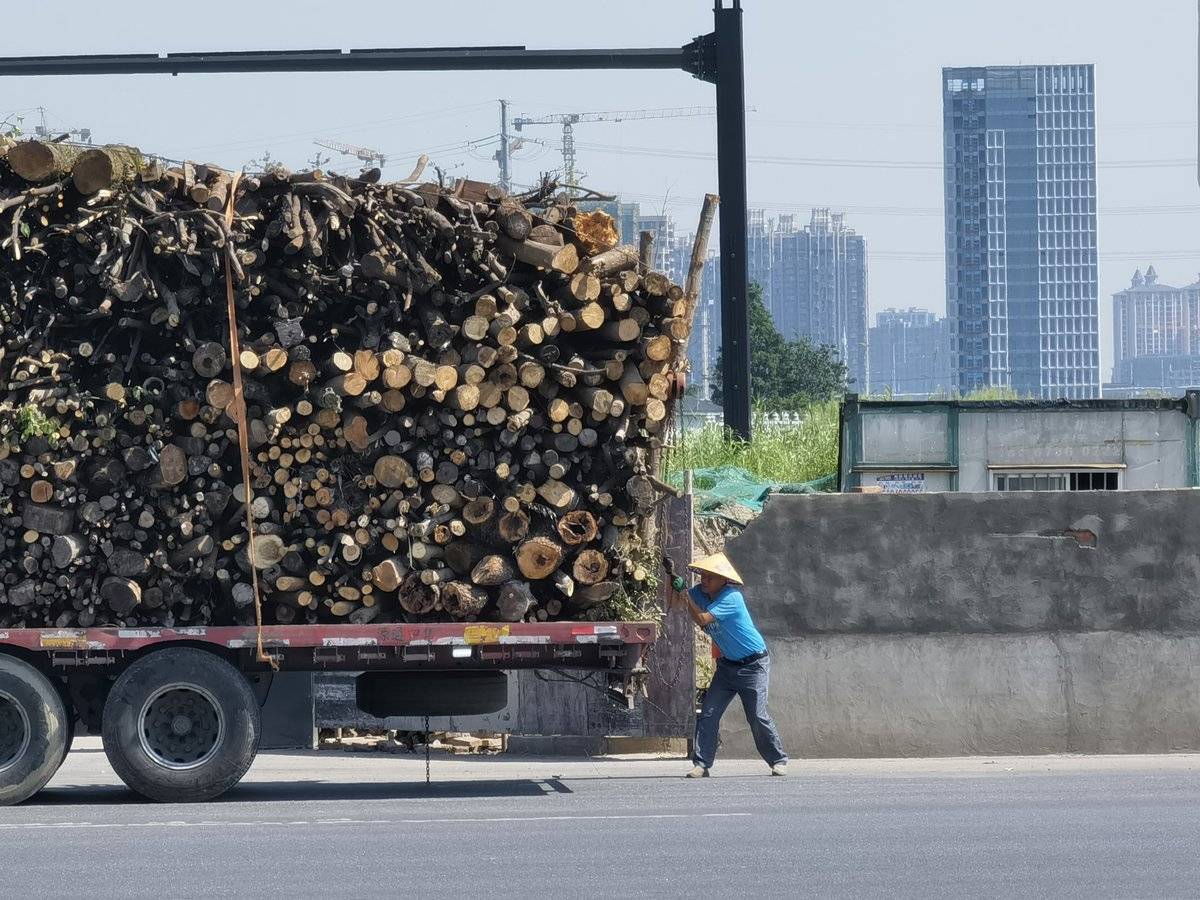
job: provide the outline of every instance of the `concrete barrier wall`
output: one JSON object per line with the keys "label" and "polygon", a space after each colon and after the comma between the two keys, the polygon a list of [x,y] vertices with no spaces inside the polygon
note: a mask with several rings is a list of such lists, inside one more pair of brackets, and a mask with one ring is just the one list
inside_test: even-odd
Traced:
{"label": "concrete barrier wall", "polygon": [[[1061,752],[1155,752],[1200,748],[1200,574],[1196,538],[1200,533],[1200,493],[1183,491],[1103,493],[777,496],[728,551],[747,582],[747,598],[772,650],[772,710],[795,757],[936,755]],[[744,756],[755,752],[737,705],[726,714],[722,753]]]}

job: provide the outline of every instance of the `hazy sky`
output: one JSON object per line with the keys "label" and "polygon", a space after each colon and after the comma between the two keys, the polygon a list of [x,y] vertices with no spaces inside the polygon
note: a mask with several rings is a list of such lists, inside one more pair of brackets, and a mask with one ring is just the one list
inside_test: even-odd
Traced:
{"label": "hazy sky", "polygon": [[[1153,262],[1163,282],[1185,285],[1200,278],[1200,192],[1196,177],[1197,8],[1194,0],[1146,0],[1137,4],[1080,0],[1012,0],[991,4],[944,0],[864,0],[855,4],[802,0],[745,0],[748,120],[749,197],[772,216],[794,213],[805,223],[814,204],[835,207],[868,239],[871,308],[918,306],[944,312],[940,68],[945,65],[1096,63],[1099,161],[1101,324],[1108,380],[1112,292],[1126,286],[1133,269]],[[562,73],[160,76],[0,79],[0,118],[21,109],[33,125],[40,104],[53,127],[91,127],[97,141],[124,141],[169,157],[192,157],[238,166],[266,151],[294,168],[313,158],[313,138],[329,137],[389,153],[389,174],[402,177],[422,150],[454,175],[494,178],[493,148],[469,145],[498,132],[497,97],[509,98],[514,114],[713,105],[712,88],[682,73]],[[181,8],[115,0],[5,5],[0,55],[250,49],[387,47],[525,44],[531,47],[678,46],[711,28],[710,0],[640,0],[404,3],[214,0]],[[670,213],[689,229],[704,191],[716,189],[713,119],[704,117],[576,126],[576,140],[587,183]],[[529,144],[518,153],[514,176],[521,182],[559,165],[557,127],[527,131],[546,145]]]}

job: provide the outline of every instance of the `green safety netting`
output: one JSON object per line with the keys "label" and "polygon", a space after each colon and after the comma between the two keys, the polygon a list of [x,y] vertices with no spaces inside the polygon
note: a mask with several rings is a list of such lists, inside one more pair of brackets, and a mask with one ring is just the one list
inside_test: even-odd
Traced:
{"label": "green safety netting", "polygon": [[[814,480],[800,483],[781,483],[764,480],[739,467],[725,466],[716,468],[694,469],[692,486],[698,512],[718,512],[724,506],[735,504],[757,511],[761,511],[763,503],[769,493],[810,493],[834,491],[836,487],[836,480],[833,474]],[[673,472],[668,479],[673,485],[681,487],[685,486],[686,476],[684,472]]]}

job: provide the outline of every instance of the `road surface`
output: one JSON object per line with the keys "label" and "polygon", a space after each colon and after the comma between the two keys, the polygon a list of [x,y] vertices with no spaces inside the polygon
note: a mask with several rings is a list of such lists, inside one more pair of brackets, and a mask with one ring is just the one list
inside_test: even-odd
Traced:
{"label": "road surface", "polygon": [[687,766],[680,760],[547,760],[504,757],[434,757],[432,785],[424,785],[424,763],[410,756],[335,753],[262,755],[243,784],[220,802],[188,806],[141,803],[117,783],[94,739],[83,739],[51,785],[28,805],[0,810],[1,895],[48,897],[398,896],[593,897],[737,895],[794,896],[1195,896],[1200,889],[1200,755],[794,762],[789,778],[770,778],[759,762],[720,764],[713,779],[689,781],[678,777]]}

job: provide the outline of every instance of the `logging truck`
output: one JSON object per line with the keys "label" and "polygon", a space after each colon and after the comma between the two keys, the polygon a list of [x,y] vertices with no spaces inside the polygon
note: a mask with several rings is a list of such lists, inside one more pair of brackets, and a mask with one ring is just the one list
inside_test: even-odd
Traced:
{"label": "logging truck", "polygon": [[404,182],[384,183],[377,168],[352,177],[277,169],[249,175],[189,161],[170,168],[125,145],[82,149],[51,141],[0,141],[0,564],[0,804],[21,802],[43,788],[64,760],[77,727],[100,736],[115,772],[133,791],[158,802],[206,801],[222,794],[244,777],[261,742],[261,710],[276,672],[357,671],[357,704],[373,717],[467,715],[505,707],[508,670],[569,669],[607,673],[631,703],[656,626],[608,601],[634,595],[653,603],[651,517],[672,487],[659,478],[675,403],[685,387],[686,352],[716,198],[706,197],[684,286],[655,270],[651,236],[623,246],[611,216],[582,208],[548,181],[519,196],[482,182],[419,183],[421,165]]}
{"label": "logging truck", "polygon": [[507,704],[507,670],[542,668],[608,673],[611,686],[633,704],[637,692],[645,649],[656,639],[654,623],[552,621],[533,623],[460,623],[149,628],[0,629],[0,805],[19,803],[37,793],[63,764],[77,730],[102,736],[104,750],[115,772],[129,788],[147,799],[163,802],[196,802],[214,799],[239,783],[256,757],[261,734],[260,710],[276,672],[356,671],[357,706],[374,717],[468,715],[499,711]]}

